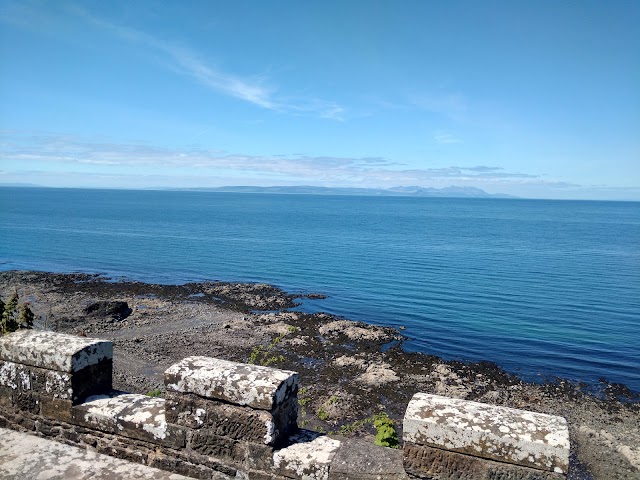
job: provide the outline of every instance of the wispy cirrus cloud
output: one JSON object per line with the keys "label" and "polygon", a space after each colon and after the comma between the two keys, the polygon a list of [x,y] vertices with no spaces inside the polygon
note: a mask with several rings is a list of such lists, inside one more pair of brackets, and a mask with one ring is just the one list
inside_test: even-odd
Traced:
{"label": "wispy cirrus cloud", "polygon": [[180,44],[162,39],[136,29],[116,24],[95,16],[79,6],[74,6],[72,11],[117,37],[137,46],[146,48],[161,56],[161,64],[177,73],[191,78],[214,91],[221,93],[269,110],[296,115],[311,115],[334,120],[342,121],[346,109],[336,102],[313,97],[303,97],[280,93],[263,74],[245,77],[222,70],[203,58],[197,51]]}
{"label": "wispy cirrus cloud", "polygon": [[251,78],[244,78],[227,73],[215,68],[204,60],[194,51],[186,47],[160,39],[141,31],[112,23],[92,15],[80,7],[76,7],[72,10],[84,18],[114,35],[135,45],[151,49],[156,53],[161,53],[162,65],[178,73],[193,78],[202,84],[221,93],[231,96],[267,109],[275,109],[276,105],[272,98],[275,90],[265,85],[265,79],[257,77]]}

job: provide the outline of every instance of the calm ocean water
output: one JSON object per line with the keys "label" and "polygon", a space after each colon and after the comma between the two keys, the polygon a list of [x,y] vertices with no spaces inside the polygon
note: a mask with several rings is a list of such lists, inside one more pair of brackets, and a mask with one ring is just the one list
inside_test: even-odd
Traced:
{"label": "calm ocean water", "polygon": [[506,369],[534,381],[557,376],[596,384],[601,376],[640,392],[640,203],[470,199],[271,195],[221,193],[0,188],[0,269],[30,269],[62,272],[83,271],[158,283],[179,283],[202,280],[256,281],[272,283],[291,291],[327,293],[329,299],[307,302],[304,307],[382,325],[406,326],[407,348],[454,359],[494,361]]}

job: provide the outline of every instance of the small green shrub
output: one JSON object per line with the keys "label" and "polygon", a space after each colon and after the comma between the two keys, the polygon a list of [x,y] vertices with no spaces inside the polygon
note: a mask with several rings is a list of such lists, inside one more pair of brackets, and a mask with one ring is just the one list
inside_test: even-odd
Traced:
{"label": "small green shrub", "polygon": [[389,418],[385,411],[378,414],[374,415],[374,420],[373,422],[377,432],[374,442],[376,445],[393,448],[398,448],[398,439],[393,420]]}
{"label": "small green shrub", "polygon": [[155,389],[146,393],[147,396],[154,397],[159,397],[162,395],[162,391],[159,389]]}

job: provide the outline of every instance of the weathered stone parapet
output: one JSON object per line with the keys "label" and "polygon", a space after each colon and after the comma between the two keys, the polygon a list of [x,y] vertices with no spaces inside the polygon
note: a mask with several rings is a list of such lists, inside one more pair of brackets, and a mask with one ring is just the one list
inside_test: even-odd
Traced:
{"label": "weathered stone parapet", "polygon": [[44,331],[20,330],[0,338],[0,359],[16,363],[47,369],[72,373],[77,372],[92,365],[97,365],[103,362],[112,360],[112,343],[108,341]]}
{"label": "weathered stone parapet", "polygon": [[[408,405],[403,424],[403,438],[405,442],[405,468],[413,472],[441,470],[448,464],[451,469],[453,465],[474,464],[473,471],[491,471],[496,469],[481,462],[465,459],[461,455],[484,459],[559,474],[566,474],[568,470],[569,454],[569,435],[566,420],[560,417],[422,393],[417,393]],[[520,477],[514,474],[503,478],[531,478],[523,471]],[[488,474],[478,475],[477,478],[495,478]],[[445,478],[468,478],[464,477],[442,477]]]}
{"label": "weathered stone parapet", "polygon": [[205,398],[219,400],[233,404],[271,411],[276,407],[297,394],[298,384],[298,373],[261,366],[228,361],[214,358],[193,356],[186,358],[175,364],[165,371],[165,384],[168,390],[184,393],[192,393]]}
{"label": "weathered stone parapet", "polygon": [[[165,373],[165,383],[167,391],[166,413],[168,422],[193,429],[200,429],[212,435],[273,445],[297,430],[297,409],[298,373],[260,366],[239,363],[206,357],[189,357],[170,367]],[[200,438],[205,434],[201,433],[194,438]]]}
{"label": "weathered stone parapet", "polygon": [[11,395],[15,403],[24,406],[25,399],[31,398],[36,406],[41,398],[53,398],[70,401],[73,405],[81,402],[85,397],[110,391],[112,386],[112,346],[111,342],[49,332],[41,332],[29,330],[21,330],[0,338],[0,386],[11,390]]}

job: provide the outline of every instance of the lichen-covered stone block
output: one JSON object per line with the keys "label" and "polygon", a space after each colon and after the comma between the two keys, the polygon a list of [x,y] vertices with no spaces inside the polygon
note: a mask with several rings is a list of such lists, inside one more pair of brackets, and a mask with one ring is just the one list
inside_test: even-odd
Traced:
{"label": "lichen-covered stone block", "polygon": [[[182,394],[168,393],[166,401],[166,412],[173,412],[167,416],[175,420],[175,424],[183,424],[190,428],[197,429],[201,428],[216,435],[229,437],[240,440],[271,442],[274,435],[274,424],[272,414],[264,410],[255,410],[248,407],[227,404],[216,401],[202,399],[198,400]],[[187,397],[187,406],[197,405],[195,409],[184,408],[182,396]],[[175,416],[175,411],[181,412]]]}
{"label": "lichen-covered stone block", "polygon": [[105,341],[49,332],[41,332],[29,330],[22,330],[0,338],[0,386],[10,387],[17,392],[34,395],[58,398],[78,403],[88,396],[110,391],[112,384],[112,343]]}
{"label": "lichen-covered stone block", "polygon": [[566,420],[560,417],[429,394],[417,393],[408,405],[403,424],[403,440],[413,444],[427,446],[464,454],[566,475],[568,470],[569,454],[569,434]]}
{"label": "lichen-covered stone block", "polygon": [[193,356],[186,358],[170,367],[165,373],[164,379],[167,390],[184,393],[192,393],[205,398],[219,400],[233,404],[271,411],[278,405],[297,395],[298,385],[298,374],[294,372],[206,357]]}
{"label": "lichen-covered stone block", "polygon": [[165,371],[165,384],[167,388],[166,416],[168,422],[194,429],[206,428],[216,435],[272,445],[297,430],[298,398],[298,373],[205,357],[188,357]]}
{"label": "lichen-covered stone block", "polygon": [[46,331],[20,330],[0,338],[0,359],[7,361],[53,370],[68,372],[77,372],[91,365],[97,365],[104,361],[112,361],[112,342]]}
{"label": "lichen-covered stone block", "polygon": [[320,436],[315,432],[302,431],[291,438],[292,445],[273,452],[273,467],[276,474],[289,478],[312,480],[327,480],[329,476],[329,470],[333,459],[341,445],[340,441],[324,436]]}
{"label": "lichen-covered stone block", "polygon": [[8,361],[0,360],[0,386],[9,388],[14,391],[14,397],[19,394],[25,394],[69,400],[74,403],[78,403],[88,396],[111,390],[112,366],[111,362],[89,366],[77,372],[72,373],[41,368]]}
{"label": "lichen-covered stone block", "polygon": [[167,391],[165,409],[167,422],[195,430],[202,429],[215,435],[228,437],[234,439],[273,445],[294,431],[297,417],[297,402],[295,398],[290,398],[282,404],[276,406],[273,411],[259,410],[244,406],[234,405],[215,400],[204,399],[194,394],[186,394]]}
{"label": "lichen-covered stone block", "polygon": [[176,425],[167,424],[165,417],[165,399],[151,397],[144,395],[114,392],[110,395],[103,395],[87,398],[85,403],[73,407],[72,416],[73,423],[85,427],[154,443],[174,448],[182,448],[185,444],[186,433],[184,429]]}
{"label": "lichen-covered stone block", "polygon": [[40,409],[38,390],[31,390],[34,386],[33,376],[30,367],[16,363],[4,361],[0,360],[0,394],[2,394],[2,400],[0,401],[5,407],[37,414]]}

